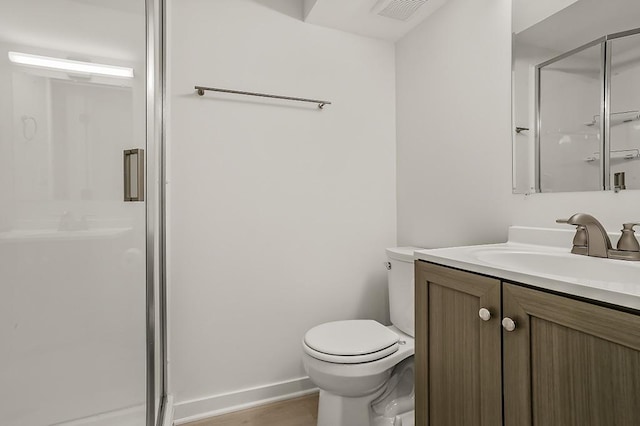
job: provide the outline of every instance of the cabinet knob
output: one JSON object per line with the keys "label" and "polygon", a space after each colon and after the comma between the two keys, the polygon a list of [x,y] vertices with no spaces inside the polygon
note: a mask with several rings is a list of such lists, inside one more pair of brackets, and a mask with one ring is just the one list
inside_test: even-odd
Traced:
{"label": "cabinet knob", "polygon": [[505,330],[509,332],[511,332],[515,330],[516,328],[516,324],[514,320],[508,317],[505,317],[502,321],[502,325]]}
{"label": "cabinet knob", "polygon": [[491,314],[489,310],[483,307],[479,311],[479,317],[484,321],[489,321],[491,318]]}

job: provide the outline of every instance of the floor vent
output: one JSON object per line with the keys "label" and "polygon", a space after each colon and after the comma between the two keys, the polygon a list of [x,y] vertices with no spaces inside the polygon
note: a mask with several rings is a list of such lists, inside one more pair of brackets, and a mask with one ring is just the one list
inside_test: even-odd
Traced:
{"label": "floor vent", "polygon": [[378,15],[402,21],[406,21],[428,0],[381,0],[376,5],[372,11]]}

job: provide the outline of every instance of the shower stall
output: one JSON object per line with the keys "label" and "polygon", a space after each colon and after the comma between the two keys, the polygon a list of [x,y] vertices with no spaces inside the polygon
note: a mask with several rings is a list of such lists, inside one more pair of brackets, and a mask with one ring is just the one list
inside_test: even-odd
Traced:
{"label": "shower stall", "polygon": [[0,6],[0,423],[4,426],[74,425],[154,426],[162,423],[165,394],[164,258],[162,90],[163,84],[163,0],[3,0]]}

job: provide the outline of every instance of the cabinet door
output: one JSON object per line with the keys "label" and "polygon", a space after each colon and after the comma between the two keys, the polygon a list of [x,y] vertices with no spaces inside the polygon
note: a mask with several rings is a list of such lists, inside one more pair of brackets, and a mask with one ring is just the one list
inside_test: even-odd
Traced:
{"label": "cabinet door", "polygon": [[[502,423],[501,390],[501,337],[500,316],[500,281],[494,279],[423,262],[416,261],[416,350],[415,354],[416,370],[416,425],[421,426],[496,426]],[[479,311],[483,307],[491,313],[491,318],[485,321],[479,317]]]}
{"label": "cabinet door", "polygon": [[515,330],[503,333],[504,357],[504,406],[505,426],[527,425],[546,426],[637,426],[640,422],[640,317],[635,315],[515,285],[505,284],[503,288],[503,315],[515,320]]}

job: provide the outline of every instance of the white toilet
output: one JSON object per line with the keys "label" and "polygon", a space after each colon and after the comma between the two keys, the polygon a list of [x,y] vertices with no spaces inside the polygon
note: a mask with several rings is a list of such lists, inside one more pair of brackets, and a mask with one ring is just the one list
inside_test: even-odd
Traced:
{"label": "white toilet", "polygon": [[390,314],[392,325],[387,327],[373,320],[353,320],[330,322],[316,326],[306,333],[303,342],[303,363],[308,376],[320,389],[318,416],[318,426],[414,426],[414,280],[413,251],[419,249],[412,246],[386,249],[389,261],[387,265]]}

